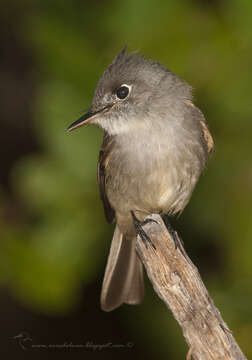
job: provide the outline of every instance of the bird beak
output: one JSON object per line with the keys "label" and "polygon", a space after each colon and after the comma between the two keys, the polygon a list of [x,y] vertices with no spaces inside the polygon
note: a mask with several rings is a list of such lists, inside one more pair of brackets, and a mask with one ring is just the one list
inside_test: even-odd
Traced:
{"label": "bird beak", "polygon": [[95,112],[89,111],[71,124],[67,129],[67,132],[69,132],[76,129],[93,121],[94,119],[108,111],[112,106],[113,105],[109,105],[104,108]]}

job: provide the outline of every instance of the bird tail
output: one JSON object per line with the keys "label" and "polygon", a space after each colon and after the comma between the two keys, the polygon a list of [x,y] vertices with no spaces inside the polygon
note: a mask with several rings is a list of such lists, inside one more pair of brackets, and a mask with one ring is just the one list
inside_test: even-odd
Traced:
{"label": "bird tail", "polygon": [[141,302],[144,296],[143,268],[135,250],[135,246],[136,240],[133,238],[124,238],[117,225],[116,226],[112,241],[103,281],[101,296],[101,308],[105,311],[111,311],[118,307],[123,303],[132,304],[137,304]]}

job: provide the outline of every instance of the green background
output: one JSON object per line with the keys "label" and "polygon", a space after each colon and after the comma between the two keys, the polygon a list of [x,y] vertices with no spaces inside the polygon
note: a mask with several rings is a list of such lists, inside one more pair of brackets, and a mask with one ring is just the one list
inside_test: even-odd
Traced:
{"label": "green background", "polygon": [[[120,349],[112,347],[98,351],[83,349],[59,349],[52,352],[53,357],[72,356],[76,358],[136,358],[143,355],[146,359],[184,359],[187,351],[180,328],[146,280],[147,289],[144,303],[137,307],[124,306],[112,313],[103,313],[99,307],[99,296],[104,268],[114,227],[106,223],[96,183],[96,168],[98,153],[102,138],[102,131],[92,126],[67,134],[65,128],[89,107],[97,81],[112,59],[125,45],[163,63],[194,87],[195,102],[205,114],[216,143],[215,151],[184,213],[173,223],[181,234],[190,257],[197,266],[214,301],[247,357],[252,357],[252,240],[252,163],[251,159],[252,105],[252,70],[252,2],[243,0],[217,1],[190,0],[68,1],[23,1],[2,2],[0,17],[1,26],[0,91],[0,121],[1,125],[0,146],[1,159],[0,198],[0,263],[1,343],[1,350],[14,358],[17,351],[22,358],[24,352],[13,337],[25,330],[30,334],[33,344],[58,344],[66,342],[104,344],[108,343],[119,344],[133,343],[133,347]],[[36,350],[36,356],[39,360],[45,352]]]}

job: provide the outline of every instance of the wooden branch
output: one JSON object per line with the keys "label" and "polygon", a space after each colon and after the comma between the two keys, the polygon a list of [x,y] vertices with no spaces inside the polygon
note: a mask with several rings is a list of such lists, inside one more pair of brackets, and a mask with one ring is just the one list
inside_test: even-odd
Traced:
{"label": "wooden branch", "polygon": [[[159,215],[154,214],[146,218],[156,221],[149,222],[142,226],[144,230],[151,240],[154,247],[148,242],[143,242],[138,234],[136,249],[146,269],[149,278],[153,285],[154,289],[158,295],[167,305],[180,325],[189,348],[187,359],[192,357],[196,360],[222,360],[231,359],[242,360],[246,359],[225,322],[223,320],[220,313],[210,297],[207,290],[200,277],[198,270],[187,255],[179,238],[176,232],[172,230],[168,231],[162,219]],[[176,240],[174,243],[174,236]]]}

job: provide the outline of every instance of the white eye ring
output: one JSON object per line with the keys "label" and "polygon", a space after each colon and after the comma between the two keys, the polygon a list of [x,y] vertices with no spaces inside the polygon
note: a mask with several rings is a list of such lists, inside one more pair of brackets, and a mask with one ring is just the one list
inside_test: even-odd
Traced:
{"label": "white eye ring", "polygon": [[131,85],[123,84],[117,89],[116,94],[117,98],[121,100],[126,99],[129,95],[131,91],[132,86]]}

